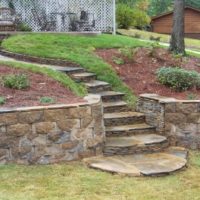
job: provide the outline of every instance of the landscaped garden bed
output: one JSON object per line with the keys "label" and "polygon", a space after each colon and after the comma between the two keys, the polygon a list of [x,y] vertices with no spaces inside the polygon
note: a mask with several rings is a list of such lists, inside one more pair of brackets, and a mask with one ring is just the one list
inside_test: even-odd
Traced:
{"label": "landscaped garden bed", "polygon": [[[7,39],[3,41],[2,46],[3,49],[9,52],[31,56],[41,58],[61,60],[69,62],[69,64],[74,65],[74,63],[82,67],[91,72],[96,74],[98,79],[109,83],[115,91],[124,92],[126,101],[132,106],[135,105],[136,99],[129,88],[124,84],[116,74],[114,70],[105,62],[102,59],[95,55],[94,51],[98,48],[120,48],[127,45],[130,47],[147,46],[150,44],[131,38],[122,36],[102,35],[104,34],[93,37],[89,36],[77,36],[62,34],[41,34],[32,34],[18,35],[12,36]],[[24,47],[29,46],[29,49]],[[59,66],[59,60],[58,63]]]}
{"label": "landscaped garden bed", "polygon": [[64,74],[45,67],[39,67],[35,65],[22,63],[12,62],[1,62],[0,67],[0,107],[17,107],[32,106],[36,106],[43,105],[41,106],[56,104],[71,104],[81,102],[85,102],[82,97],[86,95],[85,88],[81,85],[76,83]]}
{"label": "landscaped garden bed", "polygon": [[117,73],[121,78],[132,90],[137,96],[144,93],[154,93],[163,96],[173,97],[179,99],[193,100],[200,98],[200,90],[196,87],[192,87],[187,89],[183,91],[178,91],[166,86],[161,84],[158,80],[157,74],[158,70],[162,67],[172,67],[172,69],[176,67],[187,70],[193,70],[200,73],[200,59],[192,57],[188,57],[176,56],[169,53],[166,49],[153,47],[151,48],[141,48],[131,49],[127,48],[121,49],[101,49],[96,51],[96,53],[113,67]]}
{"label": "landscaped garden bed", "polygon": [[[1,80],[0,89],[0,96],[5,99],[5,102],[0,105],[0,107],[11,107],[34,106],[42,105],[57,104],[69,104],[81,102],[85,101],[80,97],[75,96],[70,90],[57,81],[45,75],[37,73],[33,73],[29,71],[20,69],[13,68],[6,66],[0,66],[0,77],[4,80]],[[18,89],[16,88],[12,88],[8,86],[4,85],[3,81],[4,82],[8,81],[9,78],[14,80],[9,81],[15,81],[13,77],[20,79],[27,79],[23,81],[25,81],[27,85],[25,88]],[[12,84],[17,84],[16,82]]]}

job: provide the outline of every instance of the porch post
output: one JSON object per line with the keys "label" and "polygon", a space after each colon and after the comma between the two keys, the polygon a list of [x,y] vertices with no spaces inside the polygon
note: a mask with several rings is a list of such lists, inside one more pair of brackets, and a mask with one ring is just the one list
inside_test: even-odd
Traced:
{"label": "porch post", "polygon": [[113,0],[113,35],[116,35],[116,0]]}

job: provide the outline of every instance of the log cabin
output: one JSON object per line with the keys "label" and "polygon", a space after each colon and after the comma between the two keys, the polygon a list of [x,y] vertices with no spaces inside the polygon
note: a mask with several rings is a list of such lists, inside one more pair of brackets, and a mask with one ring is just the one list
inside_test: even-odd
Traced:
{"label": "log cabin", "polygon": [[[189,7],[185,7],[185,35],[186,37],[200,39],[200,10],[195,8]],[[152,28],[152,31],[157,33],[166,34],[171,34],[173,25],[173,11],[172,11],[153,17],[152,18],[151,24]]]}

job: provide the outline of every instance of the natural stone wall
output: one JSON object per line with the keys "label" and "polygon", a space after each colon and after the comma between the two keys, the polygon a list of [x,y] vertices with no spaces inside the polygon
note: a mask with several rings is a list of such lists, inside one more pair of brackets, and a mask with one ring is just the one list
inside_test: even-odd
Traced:
{"label": "natural stone wall", "polygon": [[66,105],[58,105],[42,107],[31,107],[11,109],[0,109],[0,163],[3,164],[9,163],[28,164],[46,164],[69,161],[80,159],[86,157],[102,154],[105,138],[105,133],[103,121],[103,115],[102,104],[99,96],[93,95],[86,98],[87,102],[78,104]]}
{"label": "natural stone wall", "polygon": [[139,97],[137,107],[137,111],[145,113],[147,121],[150,125],[156,126],[158,132],[165,135],[169,137],[171,145],[178,145],[193,149],[200,149],[200,100],[193,101],[189,101],[179,100],[173,98],[169,98],[163,97],[153,94],[144,94]]}

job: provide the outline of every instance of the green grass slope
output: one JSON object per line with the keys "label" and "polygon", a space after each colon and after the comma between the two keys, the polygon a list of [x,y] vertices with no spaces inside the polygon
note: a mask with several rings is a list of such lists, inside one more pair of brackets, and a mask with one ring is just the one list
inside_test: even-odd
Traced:
{"label": "green grass slope", "polygon": [[19,35],[13,36],[3,41],[2,46],[5,49],[14,52],[30,55],[46,58],[51,58],[67,60],[76,63],[85,68],[91,72],[95,73],[100,80],[108,82],[111,84],[114,90],[124,92],[126,93],[126,98],[127,102],[131,105],[135,104],[136,97],[132,93],[130,89],[122,82],[110,65],[105,62],[94,53],[95,49],[100,48],[114,48],[129,47],[148,46],[148,43],[139,41],[139,40],[124,36],[103,35],[95,36],[77,36],[62,34],[36,34],[32,33],[32,34]]}

